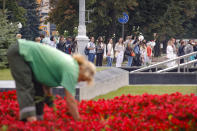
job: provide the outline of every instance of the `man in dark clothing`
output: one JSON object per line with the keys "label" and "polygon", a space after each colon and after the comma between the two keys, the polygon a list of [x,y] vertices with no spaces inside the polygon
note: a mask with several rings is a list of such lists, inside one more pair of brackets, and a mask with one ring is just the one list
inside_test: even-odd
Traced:
{"label": "man in dark clothing", "polygon": [[[193,48],[194,52],[196,52],[197,50],[197,42],[195,42],[195,44]],[[197,55],[196,54],[195,59],[197,59]],[[197,64],[196,62],[194,65],[195,67]]]}
{"label": "man in dark clothing", "polygon": [[[185,47],[185,43],[182,39],[180,42],[180,44],[181,44],[178,49],[178,56],[182,56],[185,55],[184,49]],[[184,63],[184,59],[182,59],[181,58],[180,63]]]}
{"label": "man in dark clothing", "polygon": [[57,49],[62,50],[60,51],[65,52],[65,47],[64,36],[60,36],[59,43],[57,45]]}
{"label": "man in dark clothing", "polygon": [[76,38],[73,38],[71,46],[71,50],[72,54],[79,52],[78,51],[78,47]]}
{"label": "man in dark clothing", "polygon": [[67,54],[71,54],[71,51],[72,39],[71,37],[68,37],[65,43],[65,53]]}
{"label": "man in dark clothing", "polygon": [[137,41],[136,40],[133,44],[134,48],[133,47],[135,55],[135,56],[133,60],[133,66],[141,66],[141,62],[140,57],[141,53],[140,55],[140,49],[139,44],[141,44]]}

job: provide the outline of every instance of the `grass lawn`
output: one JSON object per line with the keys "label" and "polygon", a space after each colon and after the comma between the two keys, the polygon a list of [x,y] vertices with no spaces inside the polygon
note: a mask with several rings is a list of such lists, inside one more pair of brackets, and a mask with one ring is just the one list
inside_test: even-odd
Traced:
{"label": "grass lawn", "polygon": [[[10,69],[0,69],[0,80],[13,80],[12,75],[11,77]],[[96,70],[97,72],[102,71],[108,69],[108,67],[97,67]]]}
{"label": "grass lawn", "polygon": [[12,77],[9,69],[5,69],[1,70],[0,68],[0,80],[13,80],[13,78]]}
{"label": "grass lawn", "polygon": [[96,67],[96,72],[99,72],[110,68],[111,67]]}
{"label": "grass lawn", "polygon": [[127,94],[136,95],[140,95],[145,93],[152,94],[159,94],[157,95],[165,94],[169,94],[177,92],[179,92],[183,94],[188,94],[193,93],[197,94],[197,86],[156,86],[152,85],[154,86],[126,86],[119,89],[115,91],[111,92],[107,94],[98,96],[93,99],[94,100],[102,99],[102,98],[106,99],[110,99],[115,97],[116,96],[120,96],[124,94],[127,95]]}

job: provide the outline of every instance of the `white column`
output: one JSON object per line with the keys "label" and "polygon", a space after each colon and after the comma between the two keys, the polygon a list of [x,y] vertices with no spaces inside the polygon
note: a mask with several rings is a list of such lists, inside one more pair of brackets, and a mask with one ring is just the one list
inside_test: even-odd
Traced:
{"label": "white column", "polygon": [[86,32],[85,17],[85,0],[79,0],[79,20],[78,33],[77,40],[78,46],[78,50],[80,54],[85,55],[84,52],[85,47],[89,41],[88,37],[86,36]]}

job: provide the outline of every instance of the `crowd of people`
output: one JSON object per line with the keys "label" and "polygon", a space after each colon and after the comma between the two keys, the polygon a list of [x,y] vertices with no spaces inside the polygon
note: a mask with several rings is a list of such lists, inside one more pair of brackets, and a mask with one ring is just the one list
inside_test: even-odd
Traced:
{"label": "crowd of people", "polygon": [[[103,37],[98,37],[98,39],[93,38],[95,37],[90,37],[90,41],[88,42],[84,51],[86,50],[86,54],[89,61],[93,63],[97,66],[113,66],[113,62],[115,67],[119,67],[123,66],[123,62],[124,62],[124,66],[129,66],[127,67],[136,66],[147,66],[151,64],[153,55],[154,47],[156,44],[155,40],[150,41],[146,41],[142,35],[141,35],[137,37],[135,36],[127,36],[125,41],[121,36],[116,43],[114,39],[113,38],[109,38],[107,42],[105,44]],[[197,51],[197,41],[193,40],[176,40],[175,38],[171,38],[168,42],[167,44],[166,53],[166,58],[169,59],[173,59],[179,56],[181,56]],[[50,39],[46,39],[42,34],[41,36],[36,38],[35,41],[38,42],[47,44],[52,47],[62,51],[63,52],[71,55],[75,53],[78,53],[78,47],[76,38],[60,36],[58,39],[53,36],[50,37]],[[171,67],[177,64],[177,61],[167,63],[167,67]],[[188,60],[193,60],[197,58],[196,56],[191,56]],[[180,63],[184,63],[184,59],[180,59]],[[105,64],[102,63],[107,63]]]}
{"label": "crowd of people", "polygon": [[[95,64],[96,66],[112,66],[115,61],[115,67],[121,67],[123,63],[123,61],[127,61],[127,66],[131,67],[132,66],[145,66],[151,64],[153,46],[154,47],[156,42],[152,41],[146,42],[146,40],[142,39],[139,38],[141,37],[127,36],[127,37],[125,41],[121,37],[115,44],[113,38],[108,39],[107,44],[104,43],[104,39],[100,36],[96,41],[94,37],[90,37],[90,40],[87,44],[85,49],[88,50],[87,56],[88,60]],[[64,36],[60,36],[58,41],[54,36],[49,37],[51,38],[50,39],[46,39],[42,34],[41,36],[36,38],[35,41],[38,42],[47,44],[52,47],[61,50],[61,51],[71,55],[78,52],[78,47],[76,39],[71,37],[64,38]],[[103,64],[105,60],[106,60],[106,64],[104,65]]]}
{"label": "crowd of people", "polygon": [[[181,56],[192,53],[193,52],[197,51],[197,41],[191,39],[189,40],[181,40],[177,41],[175,38],[171,38],[168,42],[166,51],[167,55],[168,60],[169,59],[173,59],[177,57],[177,56]],[[180,60],[180,64],[182,63],[196,59],[197,59],[197,56],[195,55],[190,56],[188,59],[182,59]],[[170,67],[174,66],[178,63],[175,61],[168,63],[167,66]],[[196,64],[193,65],[196,66]]]}
{"label": "crowd of people", "polygon": [[96,66],[102,66],[103,60],[105,57],[107,61],[106,67],[107,66],[112,66],[113,61],[115,60],[116,63],[115,64],[116,67],[121,67],[123,63],[124,60],[127,60],[127,65],[128,67],[135,66],[146,66],[150,64],[151,63],[153,47],[155,46],[155,42],[154,41],[150,41],[146,42],[147,41],[142,38],[141,40],[141,37],[127,36],[126,40],[124,42],[123,38],[119,38],[118,42],[115,45],[113,40],[111,37],[108,41],[108,44],[105,44],[102,37],[99,37],[97,41],[95,42],[94,36],[90,38],[90,42],[87,44],[87,48],[89,51],[88,56],[88,60],[94,63],[95,61],[95,56],[96,58]]}

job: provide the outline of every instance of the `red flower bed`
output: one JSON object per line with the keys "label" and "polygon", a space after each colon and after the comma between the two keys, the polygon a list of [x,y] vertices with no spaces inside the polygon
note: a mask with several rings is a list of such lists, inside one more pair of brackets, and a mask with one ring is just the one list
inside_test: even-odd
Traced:
{"label": "red flower bed", "polygon": [[80,130],[84,131],[89,130],[110,130],[108,131],[117,130],[151,130],[155,131],[162,130],[197,130],[197,96],[191,95],[183,95],[179,93],[168,95],[151,95],[145,94],[141,96],[132,96],[130,95],[126,96],[116,97],[110,100],[86,101],[81,101],[79,104],[79,110],[83,121],[78,122],[74,121],[68,113],[66,106],[65,100],[57,96],[56,101],[55,99],[56,109],[53,109],[46,106],[45,108],[44,121],[33,122],[31,123],[29,122],[25,123],[18,120],[19,116],[19,111],[18,104],[16,100],[16,95],[14,91],[0,93],[0,130],[37,130],[41,131],[58,130]]}

